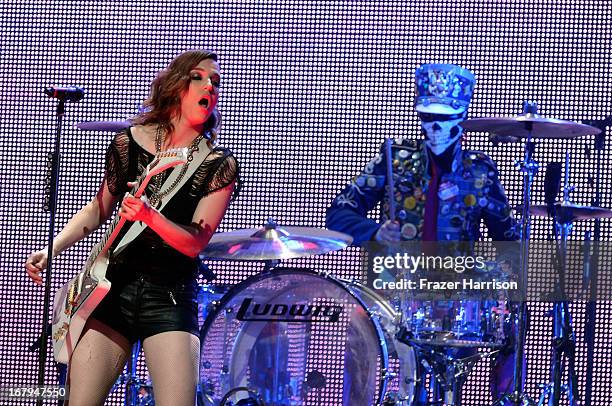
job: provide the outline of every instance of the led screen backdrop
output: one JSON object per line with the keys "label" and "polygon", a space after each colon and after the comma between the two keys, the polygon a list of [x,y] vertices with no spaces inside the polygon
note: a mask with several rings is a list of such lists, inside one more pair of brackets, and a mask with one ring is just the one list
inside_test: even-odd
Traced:
{"label": "led screen backdrop", "polygon": [[[57,219],[60,226],[94,195],[102,177],[103,154],[113,134],[79,131],[73,124],[95,120],[122,120],[134,115],[147,94],[150,81],[176,54],[191,48],[212,48],[218,52],[223,73],[220,107],[223,117],[221,143],[234,151],[241,165],[244,188],[227,214],[220,231],[261,226],[269,216],[281,224],[324,227],[324,211],[335,195],[374,155],[385,137],[419,138],[420,133],[412,105],[414,68],[425,62],[459,63],[475,72],[478,82],[470,112],[472,117],[516,115],[525,99],[538,101],[542,115],[570,120],[603,119],[612,113],[610,70],[611,9],[606,1],[567,0],[365,1],[97,1],[2,1],[2,52],[0,166],[1,293],[0,382],[3,386],[36,382],[36,353],[27,350],[39,335],[43,291],[26,280],[22,266],[28,253],[45,245],[47,214],[43,209],[47,156],[53,144],[55,102],[43,96],[42,88],[51,85],[82,85],[86,90],[85,100],[68,106],[62,138],[62,165]],[[543,202],[542,181],[544,164],[561,160],[567,149],[572,157],[571,181],[577,187],[572,196],[577,203],[592,204],[597,179],[601,183],[602,206],[611,207],[610,147],[605,146],[603,171],[596,173],[592,136],[577,140],[540,142],[535,153],[542,169],[534,182],[534,202]],[[529,361],[527,389],[531,396],[539,396],[538,384],[548,381],[551,330],[547,303],[531,304],[532,323],[527,350]],[[612,396],[611,334],[612,303],[598,302],[593,405],[609,405]],[[494,147],[484,134],[471,134],[466,146],[485,151],[497,161],[511,204],[520,204],[522,177],[513,162],[522,155],[522,143]],[[289,266],[304,266],[346,277],[360,277],[359,249],[351,248],[339,253],[285,263]],[[53,285],[56,289],[80,268],[99,232],[57,258]],[[483,360],[477,365],[465,387],[467,405],[487,405],[488,364]],[[220,283],[233,284],[261,271],[261,264],[211,262]],[[581,387],[585,381],[584,302],[572,305],[577,342],[577,368]],[[550,220],[534,219],[533,238],[546,238],[550,231]],[[575,224],[572,238],[578,239],[594,227],[592,220]],[[123,393],[119,386],[109,398],[108,405],[121,405]],[[601,270],[600,284],[612,284],[610,270]],[[610,221],[603,220],[602,239],[610,240]],[[48,362],[48,383],[55,382],[54,366]],[[138,372],[145,378],[146,370],[141,362]]]}

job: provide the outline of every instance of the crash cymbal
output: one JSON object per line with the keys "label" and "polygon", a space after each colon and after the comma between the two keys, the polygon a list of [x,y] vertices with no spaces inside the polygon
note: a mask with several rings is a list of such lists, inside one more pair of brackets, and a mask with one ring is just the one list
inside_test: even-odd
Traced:
{"label": "crash cymbal", "polygon": [[[560,218],[561,222],[572,222],[575,220],[579,220],[599,218],[612,218],[612,210],[599,207],[587,206],[565,203],[556,203],[555,207],[557,215]],[[530,208],[530,214],[535,216],[546,217],[551,217],[547,211],[547,206],[545,205],[532,205]]]}
{"label": "crash cymbal", "polygon": [[222,233],[218,233],[213,236],[205,250],[199,255],[208,258],[243,260],[270,260],[295,258],[326,253],[344,248],[352,242],[352,237],[342,233],[322,229],[306,227],[295,227],[291,226],[281,227],[270,220],[264,227],[257,229],[245,229]]}
{"label": "crash cymbal", "polygon": [[96,131],[117,132],[121,131],[131,126],[132,122],[128,120],[123,121],[100,121],[82,122],[75,125],[78,129],[89,131]]}
{"label": "crash cymbal", "polygon": [[[532,138],[571,138],[593,134],[598,134],[602,131],[597,128],[584,124],[568,121],[543,117],[537,114],[528,113],[513,117],[494,117],[474,118],[465,121],[459,124],[467,131],[478,132],[488,132],[500,136],[522,138],[527,138],[529,134],[529,126],[532,125]],[[500,142],[508,142],[507,138]]]}

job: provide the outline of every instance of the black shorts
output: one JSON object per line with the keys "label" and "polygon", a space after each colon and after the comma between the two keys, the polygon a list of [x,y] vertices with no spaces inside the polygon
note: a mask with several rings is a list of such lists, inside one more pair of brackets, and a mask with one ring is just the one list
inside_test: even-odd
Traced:
{"label": "black shorts", "polygon": [[199,336],[198,321],[198,306],[197,299],[198,285],[194,278],[161,284],[148,278],[146,274],[134,274],[128,280],[112,281],[111,289],[92,314],[91,317],[109,326],[124,336],[132,343],[163,332],[174,331],[184,331]]}

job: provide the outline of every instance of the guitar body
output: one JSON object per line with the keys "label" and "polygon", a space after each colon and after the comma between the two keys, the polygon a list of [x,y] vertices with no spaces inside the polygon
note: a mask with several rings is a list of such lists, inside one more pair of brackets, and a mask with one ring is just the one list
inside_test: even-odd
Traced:
{"label": "guitar body", "polygon": [[[55,358],[57,362],[68,364],[76,346],[82,334],[88,318],[110,290],[111,284],[106,276],[112,245],[126,221],[123,217],[116,216],[100,242],[94,247],[82,271],[59,289],[54,296],[54,304],[52,322],[52,338]],[[140,198],[151,178],[169,168],[188,162],[188,148],[181,148],[161,152],[156,155],[135,184],[132,193],[134,197]]]}
{"label": "guitar body", "polygon": [[52,337],[55,361],[67,364],[83,332],[86,323],[91,314],[110,290],[111,284],[106,277],[106,271],[108,267],[108,256],[100,255],[89,269],[84,270],[65,284],[55,293],[52,323]]}

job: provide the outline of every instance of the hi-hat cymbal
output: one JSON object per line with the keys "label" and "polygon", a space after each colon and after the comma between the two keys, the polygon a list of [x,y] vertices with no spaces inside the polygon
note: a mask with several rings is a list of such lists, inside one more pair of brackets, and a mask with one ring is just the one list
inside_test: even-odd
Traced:
{"label": "hi-hat cymbal", "polygon": [[[612,218],[612,210],[604,208],[591,206],[584,206],[567,203],[555,203],[556,213],[562,223],[572,222],[575,220],[579,220],[599,218]],[[532,205],[530,208],[530,214],[536,216],[547,217],[551,217],[548,213],[546,204],[542,205]]]}
{"label": "hi-hat cymbal", "polygon": [[117,132],[121,131],[131,126],[132,122],[128,120],[123,121],[100,121],[82,122],[75,125],[78,129],[89,131],[96,131]]}
{"label": "hi-hat cymbal", "polygon": [[519,138],[527,138],[529,134],[529,127],[531,126],[532,138],[572,138],[587,135],[598,134],[602,131],[597,128],[584,124],[568,121],[543,117],[537,114],[528,113],[513,117],[494,117],[474,118],[465,121],[459,124],[467,131],[478,132],[487,132],[502,136],[507,136]]}
{"label": "hi-hat cymbal", "polygon": [[257,229],[242,229],[213,235],[207,247],[199,256],[209,258],[243,260],[270,260],[295,258],[326,253],[344,248],[352,242],[352,237],[342,233],[322,229],[306,227],[295,227],[291,226],[281,227],[270,221],[264,227]]}

